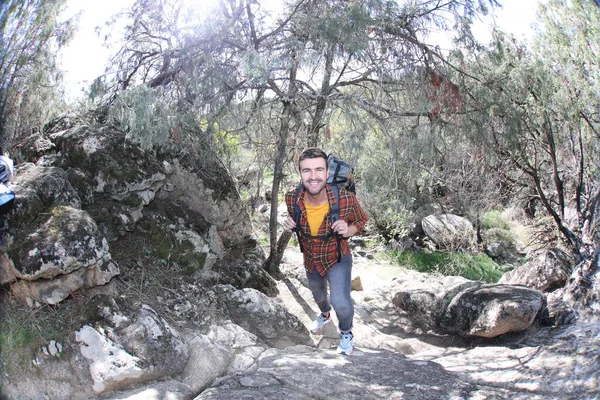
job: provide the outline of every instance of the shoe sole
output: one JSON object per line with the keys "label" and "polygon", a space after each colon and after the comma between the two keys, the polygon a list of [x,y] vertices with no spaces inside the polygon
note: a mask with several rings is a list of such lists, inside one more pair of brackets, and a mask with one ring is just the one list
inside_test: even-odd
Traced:
{"label": "shoe sole", "polygon": [[339,354],[350,355],[352,355],[354,351],[353,352],[353,348],[348,354],[348,352],[342,349],[338,348],[337,350]]}

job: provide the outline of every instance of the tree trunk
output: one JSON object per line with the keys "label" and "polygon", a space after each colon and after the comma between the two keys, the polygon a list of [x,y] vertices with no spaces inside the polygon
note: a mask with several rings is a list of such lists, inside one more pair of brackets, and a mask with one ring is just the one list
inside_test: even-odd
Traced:
{"label": "tree trunk", "polygon": [[271,254],[264,263],[263,267],[269,274],[275,278],[282,278],[282,274],[279,268],[285,249],[291,238],[293,232],[284,231],[280,236],[277,242],[276,247],[276,251],[271,253]]}
{"label": "tree trunk", "polygon": [[277,241],[278,222],[279,190],[281,181],[283,174],[283,169],[286,157],[287,142],[289,137],[290,124],[294,114],[294,100],[297,93],[296,78],[299,60],[293,56],[294,62],[290,70],[288,90],[282,101],[283,107],[280,125],[279,140],[274,170],[274,174],[272,188],[271,208],[269,224],[270,240],[270,254],[265,265],[267,272],[275,277],[281,276],[279,266],[283,253],[291,235],[285,240],[285,231],[281,239]]}

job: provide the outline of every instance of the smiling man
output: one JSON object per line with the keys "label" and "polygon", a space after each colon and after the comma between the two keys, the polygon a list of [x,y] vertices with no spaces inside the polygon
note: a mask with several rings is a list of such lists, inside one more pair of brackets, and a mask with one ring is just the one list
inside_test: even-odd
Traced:
{"label": "smiling man", "polygon": [[[351,330],[353,325],[354,309],[350,294],[351,286],[352,255],[348,245],[348,238],[364,228],[368,218],[353,193],[342,188],[339,189],[339,204],[332,188],[327,184],[328,172],[327,154],[318,148],[308,148],[299,156],[299,172],[302,183],[302,188],[296,197],[296,190],[288,192],[285,198],[289,216],[284,222],[284,230],[299,230],[300,247],[303,252],[307,280],[314,299],[321,312],[309,329],[314,333],[319,332],[325,324],[331,321],[330,311],[332,306],[337,316],[340,333],[340,342],[337,351],[349,355],[353,353],[353,335]],[[339,206],[339,219],[332,221],[331,210],[334,205]],[[299,224],[293,219],[295,202],[300,212]],[[328,296],[327,284],[329,284],[330,296]]]}

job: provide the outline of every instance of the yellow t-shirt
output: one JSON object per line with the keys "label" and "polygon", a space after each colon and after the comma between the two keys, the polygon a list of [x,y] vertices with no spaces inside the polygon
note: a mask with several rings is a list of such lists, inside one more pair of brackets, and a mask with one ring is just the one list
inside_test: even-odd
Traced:
{"label": "yellow t-shirt", "polygon": [[329,202],[327,201],[321,205],[315,206],[310,206],[305,201],[305,208],[306,208],[308,224],[309,224],[312,236],[317,236],[320,227],[326,214],[328,213],[329,209]]}

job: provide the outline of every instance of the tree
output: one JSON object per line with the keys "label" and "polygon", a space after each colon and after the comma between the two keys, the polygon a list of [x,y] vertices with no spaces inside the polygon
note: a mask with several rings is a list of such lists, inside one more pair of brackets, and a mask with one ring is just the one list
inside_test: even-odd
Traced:
{"label": "tree", "polygon": [[[598,223],[598,167],[597,148],[599,143],[598,96],[593,77],[599,74],[597,58],[594,48],[600,40],[597,27],[599,11],[592,3],[552,1],[543,10],[547,23],[544,35],[540,39],[541,57],[537,57],[515,39],[496,31],[493,46],[475,53],[460,53],[459,58],[470,78],[463,80],[467,111],[462,119],[463,128],[472,142],[486,151],[485,156],[500,161],[505,167],[505,184],[517,189],[541,206],[543,213],[551,218],[564,244],[577,254],[588,257],[599,244],[597,231]],[[578,217],[574,221],[569,210],[575,210]],[[591,45],[591,51],[581,49]]]}
{"label": "tree", "polygon": [[52,108],[59,100],[59,90],[60,72],[57,67],[56,56],[58,49],[69,41],[73,34],[74,20],[59,22],[57,18],[65,4],[64,0],[45,1],[41,0],[7,0],[0,5],[0,136],[3,142],[13,142],[39,128],[45,123]]}
{"label": "tree", "polygon": [[[327,137],[322,134],[335,110],[358,119],[366,117],[374,123],[369,129],[388,131],[394,120],[428,117],[431,113],[427,106],[406,102],[413,90],[425,90],[408,80],[420,77],[428,84],[427,74],[445,62],[441,54],[425,42],[428,31],[435,27],[448,28],[449,21],[454,21],[454,30],[466,29],[476,12],[486,12],[487,1],[418,1],[399,4],[393,1],[371,0],[364,2],[336,0],[299,0],[289,3],[280,16],[269,15],[258,2],[246,0],[220,0],[219,13],[197,25],[189,21],[182,30],[182,22],[188,14],[179,2],[138,0],[131,11],[131,23],[124,47],[115,60],[120,67],[115,87],[116,93],[130,89],[132,85],[142,84],[155,91],[174,113],[196,115],[208,121],[204,139],[214,145],[214,123],[222,130],[244,132],[250,144],[271,148],[273,172],[270,231],[271,247],[269,260],[277,260],[277,210],[280,186],[288,164],[294,170],[293,154],[303,147],[324,145]],[[245,112],[242,117],[233,115],[232,110]],[[172,120],[175,125],[179,118],[172,114]],[[161,134],[169,136],[169,128]]]}
{"label": "tree", "polygon": [[[582,1],[563,1],[553,0],[541,6],[540,12],[545,28],[541,35],[538,48],[542,61],[549,67],[559,83],[560,90],[556,92],[554,98],[558,110],[565,120],[568,132],[569,156],[575,165],[569,194],[573,195],[575,208],[578,216],[578,224],[577,228],[582,246],[589,246],[593,252],[600,244],[600,159],[597,154],[600,140],[600,83],[597,78],[600,72],[600,7],[592,2]],[[590,254],[589,247],[585,253]]]}

